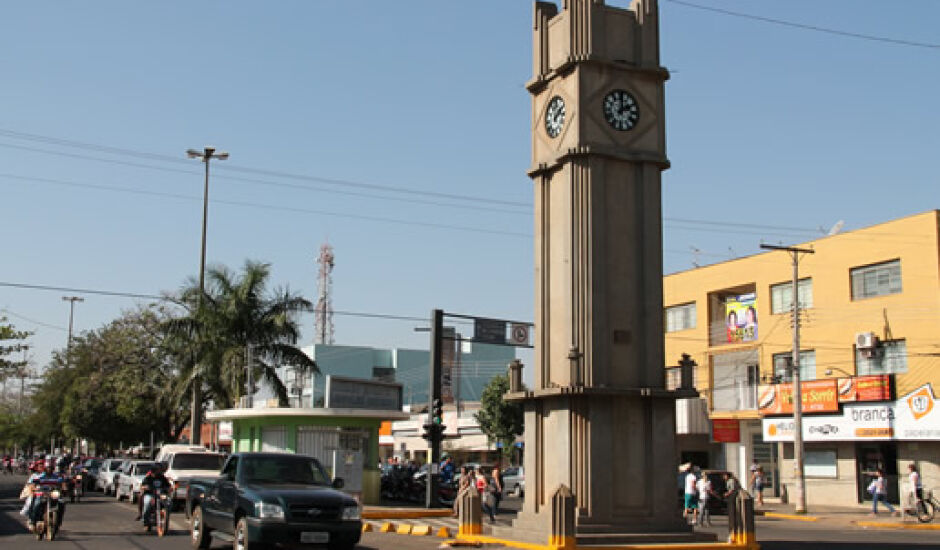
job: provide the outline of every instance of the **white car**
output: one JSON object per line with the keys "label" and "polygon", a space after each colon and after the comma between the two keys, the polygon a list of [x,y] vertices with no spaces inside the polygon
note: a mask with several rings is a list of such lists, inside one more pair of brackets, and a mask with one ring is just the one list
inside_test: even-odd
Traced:
{"label": "white car", "polygon": [[502,472],[504,489],[505,493],[514,495],[520,497],[524,496],[525,488],[525,479],[523,466],[518,466],[516,467],[509,467]]}
{"label": "white car", "polygon": [[133,461],[127,469],[120,474],[115,491],[115,496],[119,501],[126,497],[135,504],[140,495],[140,490],[141,482],[146,475],[156,463],[148,461]]}
{"label": "white car", "polygon": [[171,452],[164,461],[166,469],[164,473],[167,478],[174,486],[173,500],[176,505],[184,503],[186,499],[190,479],[195,477],[202,478],[213,478],[219,475],[225,460],[225,454],[204,451],[196,452]]}
{"label": "white car", "polygon": [[105,495],[112,495],[116,486],[116,482],[120,467],[128,460],[118,458],[106,459],[99,469],[96,481],[96,488],[104,492]]}

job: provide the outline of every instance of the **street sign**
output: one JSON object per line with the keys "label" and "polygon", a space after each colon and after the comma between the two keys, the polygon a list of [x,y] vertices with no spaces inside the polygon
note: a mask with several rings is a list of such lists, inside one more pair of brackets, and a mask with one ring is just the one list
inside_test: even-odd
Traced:
{"label": "street sign", "polygon": [[504,345],[506,344],[506,331],[507,325],[506,321],[482,318],[474,318],[474,342]]}
{"label": "street sign", "polygon": [[510,326],[510,343],[514,345],[529,345],[529,326],[525,324],[513,323]]}

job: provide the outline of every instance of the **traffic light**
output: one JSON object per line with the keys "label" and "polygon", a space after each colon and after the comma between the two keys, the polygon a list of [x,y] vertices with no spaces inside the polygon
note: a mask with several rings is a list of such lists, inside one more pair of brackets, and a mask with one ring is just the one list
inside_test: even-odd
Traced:
{"label": "traffic light", "polygon": [[432,441],[435,428],[434,424],[430,422],[423,424],[423,432],[421,436],[424,440]]}
{"label": "traffic light", "polygon": [[440,399],[435,399],[432,404],[432,422],[440,426],[443,426],[443,401]]}

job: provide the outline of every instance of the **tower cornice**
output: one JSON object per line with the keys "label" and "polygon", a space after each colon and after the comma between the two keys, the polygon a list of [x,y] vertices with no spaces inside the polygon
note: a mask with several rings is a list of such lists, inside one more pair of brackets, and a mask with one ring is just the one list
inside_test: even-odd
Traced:
{"label": "tower cornice", "polygon": [[564,63],[546,73],[532,79],[524,85],[531,94],[536,95],[546,88],[551,81],[557,78],[566,76],[578,65],[592,65],[615,69],[643,76],[660,79],[665,82],[670,78],[669,70],[661,66],[638,66],[631,63],[610,60],[595,56],[569,56]]}
{"label": "tower cornice", "polygon": [[530,178],[535,178],[545,173],[549,173],[559,169],[564,163],[571,159],[581,157],[599,157],[628,162],[637,162],[649,163],[664,171],[670,167],[670,162],[662,153],[626,150],[620,147],[608,145],[583,145],[585,146],[574,147],[561,151],[557,155],[545,162],[541,162],[526,171]]}

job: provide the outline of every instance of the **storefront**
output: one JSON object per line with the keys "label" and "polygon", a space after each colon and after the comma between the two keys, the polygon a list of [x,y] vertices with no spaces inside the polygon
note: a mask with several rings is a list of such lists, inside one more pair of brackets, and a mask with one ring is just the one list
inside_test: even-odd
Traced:
{"label": "storefront", "polygon": [[[924,487],[936,486],[940,478],[940,405],[930,384],[924,385],[895,400],[842,399],[837,414],[808,414],[803,417],[804,471],[808,504],[846,505],[861,503],[872,500],[866,489],[877,469],[883,469],[888,483],[889,500],[896,503],[908,493],[906,478],[908,464],[914,463],[920,472]],[[762,425],[764,440],[781,444],[783,458],[780,469],[782,484],[792,487],[794,422],[792,416],[763,418]],[[856,384],[890,387],[890,380],[871,380],[884,377],[861,377],[853,379]],[[879,396],[873,394],[863,394],[863,398]],[[849,386],[840,383],[839,391]]]}

